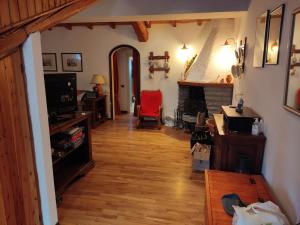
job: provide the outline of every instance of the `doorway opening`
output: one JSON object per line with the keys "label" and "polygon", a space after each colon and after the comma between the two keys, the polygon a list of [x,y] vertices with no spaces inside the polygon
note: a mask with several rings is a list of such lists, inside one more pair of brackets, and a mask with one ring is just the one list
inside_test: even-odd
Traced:
{"label": "doorway opening", "polygon": [[136,108],[140,101],[140,55],[137,49],[129,45],[120,45],[111,50],[109,55],[110,73],[110,86],[111,118],[115,119],[117,115],[124,114],[137,114]]}

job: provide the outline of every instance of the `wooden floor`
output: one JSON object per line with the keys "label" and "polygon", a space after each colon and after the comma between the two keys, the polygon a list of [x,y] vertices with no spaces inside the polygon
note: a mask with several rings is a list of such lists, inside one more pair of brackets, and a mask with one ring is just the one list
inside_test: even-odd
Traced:
{"label": "wooden floor", "polygon": [[133,118],[122,115],[115,121],[108,121],[92,132],[93,142],[93,156],[97,166],[85,176],[74,183],[63,196],[63,202],[59,209],[60,225],[172,225],[204,225],[204,177],[203,173],[192,172],[191,165],[191,157],[189,151],[189,135],[171,128],[135,130]]}

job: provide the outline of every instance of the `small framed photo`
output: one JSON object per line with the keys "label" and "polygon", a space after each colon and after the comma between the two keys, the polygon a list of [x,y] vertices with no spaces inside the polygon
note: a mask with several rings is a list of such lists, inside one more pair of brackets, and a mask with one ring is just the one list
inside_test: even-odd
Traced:
{"label": "small framed photo", "polygon": [[61,53],[62,61],[62,70],[66,72],[81,72],[83,71],[82,62],[82,53]]}
{"label": "small framed photo", "polygon": [[43,69],[44,71],[48,71],[57,72],[57,62],[56,53],[42,53],[42,57]]}

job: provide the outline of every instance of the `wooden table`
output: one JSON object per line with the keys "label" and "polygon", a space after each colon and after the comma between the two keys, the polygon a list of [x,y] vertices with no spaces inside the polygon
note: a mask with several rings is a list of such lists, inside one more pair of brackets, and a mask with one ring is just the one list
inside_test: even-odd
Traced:
{"label": "wooden table", "polygon": [[[265,201],[269,201],[270,200],[274,202],[274,198],[273,198],[265,181],[263,177],[259,175],[249,175],[237,173],[228,172],[213,170],[206,170],[205,173],[206,197],[206,225],[232,225],[232,217],[226,214],[223,208],[221,200],[222,196],[226,194],[236,193],[240,196],[241,200],[247,204],[258,202],[259,197]],[[251,177],[255,182],[254,184],[249,181]]]}

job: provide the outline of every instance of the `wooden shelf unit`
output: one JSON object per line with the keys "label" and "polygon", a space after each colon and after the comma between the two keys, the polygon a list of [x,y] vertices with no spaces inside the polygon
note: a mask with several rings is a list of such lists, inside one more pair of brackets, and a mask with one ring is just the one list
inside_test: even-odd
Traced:
{"label": "wooden shelf unit", "polygon": [[181,81],[177,81],[178,85],[183,86],[193,86],[210,87],[222,87],[226,88],[231,87],[233,88],[234,84],[232,83],[221,83],[205,82],[189,81],[179,80]]}
{"label": "wooden shelf unit", "polygon": [[92,115],[91,118],[92,118],[91,122],[92,126],[93,129],[97,127],[103,122],[107,120],[106,107],[106,95],[102,95],[96,98],[88,98],[84,101],[83,106],[83,110],[86,111],[91,111]]}
{"label": "wooden shelf unit", "polygon": [[85,137],[83,143],[75,149],[70,148],[65,150],[59,149],[54,149],[57,151],[65,152],[62,156],[52,161],[53,165],[53,169],[55,188],[57,199],[61,196],[66,189],[72,182],[76,178],[84,175],[94,167],[94,162],[92,158],[92,151],[91,140],[90,125],[88,117],[79,113],[75,113],[70,119],[64,122],[56,124],[52,124],[49,126],[51,143],[55,136],[71,128],[79,126],[84,128]]}

